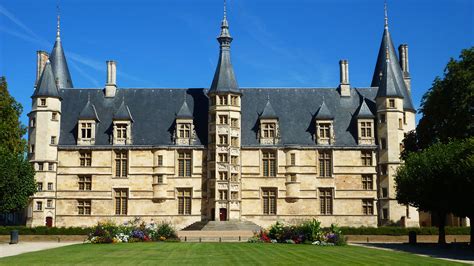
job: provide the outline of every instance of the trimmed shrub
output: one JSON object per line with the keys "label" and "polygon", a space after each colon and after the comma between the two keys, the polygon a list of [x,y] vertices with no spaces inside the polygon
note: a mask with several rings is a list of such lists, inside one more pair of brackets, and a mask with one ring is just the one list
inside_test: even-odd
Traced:
{"label": "trimmed shrub", "polygon": [[[438,235],[438,227],[424,227],[414,228],[392,227],[340,227],[342,233],[346,235],[390,235],[395,236],[408,235],[408,232],[415,231],[419,235]],[[470,235],[470,227],[446,227],[446,235]]]}

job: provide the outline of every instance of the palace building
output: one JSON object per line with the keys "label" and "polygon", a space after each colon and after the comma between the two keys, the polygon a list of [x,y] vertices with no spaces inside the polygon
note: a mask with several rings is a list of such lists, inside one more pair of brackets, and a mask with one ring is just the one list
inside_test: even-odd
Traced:
{"label": "palace building", "polygon": [[116,61],[107,61],[107,78],[104,87],[92,89],[74,88],[60,34],[59,17],[56,41],[51,54],[41,51],[37,53],[37,76],[29,120],[29,160],[35,166],[38,191],[31,199],[27,221],[28,226],[89,226],[106,219],[120,223],[139,217],[148,221],[170,221],[180,229],[199,221],[250,221],[262,227],[278,221],[293,223],[315,218],[325,226],[336,223],[342,226],[377,226],[395,222],[408,226],[419,226],[419,212],[414,208],[398,204],[395,198],[394,174],[401,163],[400,156],[404,135],[415,128],[415,109],[412,102],[407,44],[400,45],[397,52],[389,32],[387,16],[370,87],[357,87],[350,84],[348,60],[340,60],[340,84],[333,88],[240,88],[231,61],[231,37],[225,11],[218,41],[220,47],[216,70],[210,88],[193,89],[147,88],[121,88],[116,81]]}

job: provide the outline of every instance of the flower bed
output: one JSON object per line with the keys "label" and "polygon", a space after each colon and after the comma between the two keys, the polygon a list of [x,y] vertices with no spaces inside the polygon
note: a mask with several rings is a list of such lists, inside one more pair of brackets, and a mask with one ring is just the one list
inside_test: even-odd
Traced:
{"label": "flower bed", "polygon": [[311,244],[324,246],[329,245],[346,245],[346,240],[341,231],[336,225],[332,224],[330,228],[321,228],[319,221],[313,219],[298,225],[288,225],[278,222],[270,227],[268,230],[262,230],[249,239],[248,242],[253,243],[278,243],[301,244]]}
{"label": "flower bed", "polygon": [[146,223],[137,218],[122,225],[117,225],[110,221],[104,222],[99,222],[88,235],[87,243],[121,243],[123,242],[128,243],[137,242],[160,241],[179,241],[175,230],[171,224],[165,222],[159,223]]}

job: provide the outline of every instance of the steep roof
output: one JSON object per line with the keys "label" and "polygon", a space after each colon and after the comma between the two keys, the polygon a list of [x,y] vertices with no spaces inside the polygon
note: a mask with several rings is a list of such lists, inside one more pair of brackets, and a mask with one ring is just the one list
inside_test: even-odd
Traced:
{"label": "steep roof", "polygon": [[376,117],[374,115],[368,106],[365,98],[363,98],[360,106],[356,113],[356,117],[359,118],[372,118]]}
{"label": "steep roof", "polygon": [[317,112],[316,116],[314,117],[317,119],[333,119],[334,117],[334,116],[326,105],[324,98],[323,101]]}
{"label": "steep roof", "polygon": [[414,111],[415,109],[413,105],[412,100],[404,81],[402,72],[393,43],[390,33],[388,29],[388,25],[385,25],[381,43],[378,54],[371,85],[373,87],[379,87],[378,94],[379,97],[403,97],[404,109]]}
{"label": "steep roof", "polygon": [[269,98],[263,110],[260,115],[260,118],[263,119],[269,119],[278,118],[278,117],[270,102]]}
{"label": "steep roof", "polygon": [[80,113],[78,118],[81,119],[89,119],[93,120],[100,121],[98,117],[97,112],[94,105],[88,100],[86,104]]}
{"label": "steep roof", "polygon": [[233,68],[231,61],[230,50],[230,45],[233,39],[230,35],[229,31],[229,27],[225,13],[222,22],[221,27],[221,31],[220,35],[217,39],[220,45],[220,52],[217,66],[212,83],[210,89],[209,93],[230,92],[240,93],[239,87],[237,82],[235,76]]}
{"label": "steep roof", "polygon": [[62,44],[59,32],[59,19],[58,21],[58,28],[56,40],[52,51],[50,54],[50,59],[54,75],[58,82],[58,88],[73,88],[73,85],[66,58]]}
{"label": "steep roof", "polygon": [[37,84],[37,86],[32,96],[33,97],[38,97],[42,96],[47,97],[54,97],[59,98],[59,92],[55,82],[55,80],[51,65],[52,64],[48,61],[45,65],[44,69],[39,80]]}
{"label": "steep roof", "polygon": [[192,119],[193,117],[192,113],[189,108],[187,103],[185,99],[180,109],[176,115],[176,118],[188,119]]}
{"label": "steep roof", "polygon": [[130,111],[128,107],[125,103],[124,99],[122,99],[122,103],[113,115],[113,119],[116,120],[128,120],[133,121]]}

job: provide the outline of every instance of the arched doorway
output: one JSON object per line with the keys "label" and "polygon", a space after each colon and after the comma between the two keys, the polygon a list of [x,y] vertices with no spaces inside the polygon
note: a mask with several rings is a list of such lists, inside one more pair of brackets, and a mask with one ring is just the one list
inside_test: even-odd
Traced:
{"label": "arched doorway", "polygon": [[46,227],[52,227],[53,225],[53,218],[51,217],[46,217],[46,221],[45,223]]}

